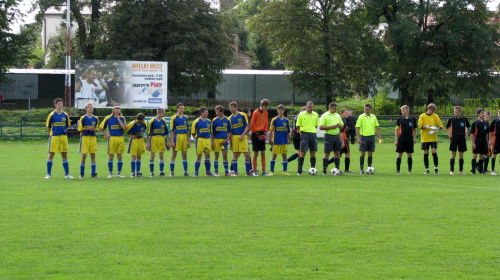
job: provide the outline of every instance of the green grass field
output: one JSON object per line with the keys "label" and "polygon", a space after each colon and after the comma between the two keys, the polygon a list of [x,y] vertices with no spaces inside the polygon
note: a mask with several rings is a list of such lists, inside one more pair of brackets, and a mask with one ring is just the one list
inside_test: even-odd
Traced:
{"label": "green grass field", "polygon": [[[105,146],[99,145],[97,170],[102,179],[64,179],[60,156],[56,154],[52,179],[45,180],[46,142],[7,143],[3,141],[0,146],[0,279],[459,279],[498,279],[500,274],[500,190],[499,177],[488,175],[449,176],[449,154],[446,143],[440,143],[439,150],[441,175],[423,175],[422,152],[416,149],[413,175],[396,175],[394,145],[387,143],[377,146],[374,161],[377,175],[348,174],[344,176],[296,176],[296,161],[290,164],[291,176],[258,177],[182,178],[180,156],[177,161],[175,178],[142,178],[106,179],[107,172]],[[77,178],[79,169],[78,145],[72,142],[69,155],[71,174]],[[359,172],[359,152],[353,151],[351,168]],[[124,174],[130,176],[130,155],[124,155]],[[191,175],[195,161],[192,148],[189,155]],[[149,174],[147,160],[143,160],[143,174]],[[470,150],[466,157],[466,170],[470,169]],[[281,174],[281,161],[277,161],[277,174]],[[403,171],[407,167],[403,159]]]}

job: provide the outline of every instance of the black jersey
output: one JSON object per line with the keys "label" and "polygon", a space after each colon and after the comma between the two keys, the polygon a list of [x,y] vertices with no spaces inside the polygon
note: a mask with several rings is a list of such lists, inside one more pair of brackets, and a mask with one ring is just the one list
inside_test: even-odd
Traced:
{"label": "black jersey", "polygon": [[483,121],[477,120],[473,122],[471,126],[471,134],[475,135],[476,138],[486,138],[487,135],[489,131],[489,125],[487,121]]}
{"label": "black jersey", "polygon": [[356,124],[357,118],[353,116],[351,116],[347,117],[344,121],[345,125],[346,124],[348,128],[348,130],[355,130],[355,126]]}
{"label": "black jersey", "polygon": [[500,137],[500,119],[495,119],[497,120],[493,120],[489,128],[489,131],[493,133],[493,134],[496,138]]}
{"label": "black jersey", "polygon": [[417,126],[416,120],[412,117],[404,118],[406,117],[402,117],[398,119],[396,124],[398,128],[398,134],[401,135],[406,136],[410,136],[414,133],[415,129],[416,124]]}
{"label": "black jersey", "polygon": [[466,134],[466,128],[470,128],[471,127],[469,122],[468,119],[462,116],[458,118],[454,116],[448,120],[448,122],[446,126],[447,129],[451,128],[451,132],[452,136],[465,136]]}

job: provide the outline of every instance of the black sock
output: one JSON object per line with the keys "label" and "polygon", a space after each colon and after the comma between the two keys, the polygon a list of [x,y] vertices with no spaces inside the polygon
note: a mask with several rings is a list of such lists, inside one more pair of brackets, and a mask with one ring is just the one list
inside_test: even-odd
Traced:
{"label": "black sock", "polygon": [[333,162],[334,164],[335,158],[336,157],[333,157],[328,160],[328,165],[332,164]]}
{"label": "black sock", "polygon": [[488,156],[487,158],[486,156],[484,159],[484,169],[483,169],[484,171],[488,170],[489,160]]}
{"label": "black sock", "polygon": [[432,156],[433,156],[433,160],[435,168],[436,169],[438,169],[438,158],[437,153],[433,153]]}
{"label": "black sock", "polygon": [[346,156],[345,161],[345,171],[349,171],[350,169],[349,170],[350,164],[350,158],[347,158]]}
{"label": "black sock", "polygon": [[397,172],[400,172],[401,160],[402,159],[398,157],[396,161]]}
{"label": "black sock", "polygon": [[311,167],[314,168],[315,168],[316,162],[316,158],[314,157],[315,158],[310,158]]}
{"label": "black sock", "polygon": [[424,154],[424,165],[426,170],[429,169],[429,156],[428,154]]}
{"label": "black sock", "polygon": [[456,159],[450,159],[450,171],[453,172],[454,172],[455,160]]}
{"label": "black sock", "polygon": [[472,167],[472,170],[471,170],[474,175],[476,172],[476,166],[477,168],[476,163],[477,162],[476,159],[472,159],[471,163]]}
{"label": "black sock", "polygon": [[336,158],[334,159],[335,161],[335,167],[340,170],[340,158]]}
{"label": "black sock", "polygon": [[304,160],[304,158],[300,157],[298,159],[298,173],[302,173],[303,166]]}
{"label": "black sock", "polygon": [[363,170],[364,164],[364,156],[360,156],[360,169]]}
{"label": "black sock", "polygon": [[372,162],[373,160],[372,156],[368,156],[368,162],[367,163],[370,168],[372,166]]}
{"label": "black sock", "polygon": [[481,159],[478,161],[478,168],[479,166],[478,171],[481,173],[485,172],[484,171],[483,167],[484,161],[485,160]]}
{"label": "black sock", "polygon": [[412,164],[413,162],[411,157],[409,158],[408,159],[408,171],[412,171]]}
{"label": "black sock", "polygon": [[493,158],[491,162],[492,171],[496,170],[495,169],[495,162],[496,158]]}
{"label": "black sock", "polygon": [[459,171],[463,171],[464,161],[464,159],[459,159]]}
{"label": "black sock", "polygon": [[298,155],[300,154],[296,153],[292,155],[286,160],[289,162],[290,162],[298,158],[300,156]]}
{"label": "black sock", "polygon": [[328,158],[323,158],[323,172],[326,172],[327,168],[329,164],[327,163],[329,162]]}

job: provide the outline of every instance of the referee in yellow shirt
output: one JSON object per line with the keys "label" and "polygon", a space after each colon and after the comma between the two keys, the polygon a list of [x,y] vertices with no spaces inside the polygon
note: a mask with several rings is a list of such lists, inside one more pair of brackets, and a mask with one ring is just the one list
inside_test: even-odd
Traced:
{"label": "referee in yellow shirt", "polygon": [[379,124],[377,119],[375,115],[371,114],[372,107],[371,104],[365,104],[364,109],[364,113],[359,116],[356,125],[356,129],[357,141],[359,145],[360,157],[360,174],[364,174],[364,169],[363,171],[365,153],[368,152],[368,167],[371,167],[373,161],[372,156],[375,149],[375,132],[378,136],[379,140],[382,139],[380,135],[379,128]]}
{"label": "referee in yellow shirt", "polygon": [[329,111],[325,112],[322,116],[320,122],[319,129],[324,131],[324,147],[323,170],[323,175],[326,175],[329,160],[329,156],[332,151],[334,154],[334,160],[335,166],[338,170],[340,167],[340,153],[342,146],[342,140],[343,136],[341,131],[344,125],[343,121],[341,117],[337,112],[337,104],[333,102],[329,104]]}
{"label": "referee in yellow shirt", "polygon": [[311,168],[315,168],[316,161],[315,154],[317,150],[317,128],[319,124],[319,115],[315,112],[313,110],[314,105],[312,101],[308,101],[306,104],[306,111],[300,113],[297,120],[296,127],[300,132],[300,149],[298,161],[298,176],[302,175],[302,169],[306,152],[310,149],[310,158]]}

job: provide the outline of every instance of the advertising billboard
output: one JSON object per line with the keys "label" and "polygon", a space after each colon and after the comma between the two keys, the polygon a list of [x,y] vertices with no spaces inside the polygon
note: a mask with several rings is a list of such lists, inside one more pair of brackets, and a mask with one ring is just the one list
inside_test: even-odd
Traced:
{"label": "advertising billboard", "polygon": [[75,107],[79,109],[84,109],[85,105],[89,102],[93,104],[95,108],[102,108],[111,107],[119,105],[123,108],[142,108],[153,109],[167,106],[167,76],[168,62],[138,61],[121,61],[99,60],[77,60],[75,67],[75,81],[74,85],[75,89]]}

